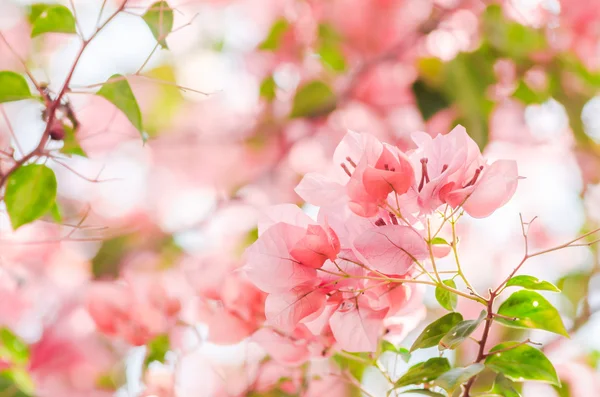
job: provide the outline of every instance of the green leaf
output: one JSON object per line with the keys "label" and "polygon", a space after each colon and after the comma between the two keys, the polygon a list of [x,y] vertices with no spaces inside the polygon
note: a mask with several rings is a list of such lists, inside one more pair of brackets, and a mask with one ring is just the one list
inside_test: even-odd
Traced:
{"label": "green leaf", "polygon": [[55,202],[51,209],[49,211],[52,218],[56,223],[61,223],[62,221],[62,216],[59,208],[57,203]]}
{"label": "green leaf", "polygon": [[119,274],[119,264],[126,253],[131,247],[130,241],[132,237],[131,235],[123,235],[110,239],[104,240],[96,255],[92,260],[92,273],[95,279],[106,278],[116,278]]}
{"label": "green leaf", "polygon": [[139,106],[128,82],[122,75],[116,74],[107,79],[108,80],[95,95],[103,97],[116,106],[120,110],[123,112],[133,125],[140,133],[144,139],[141,114]]}
{"label": "green leaf", "polygon": [[329,86],[325,83],[321,81],[311,81],[299,87],[294,97],[292,109],[290,116],[291,118],[310,117],[316,117],[326,115],[335,109],[335,104],[336,100],[335,95]]}
{"label": "green leaf", "polygon": [[276,97],[276,92],[277,86],[273,76],[267,76],[262,82],[260,86],[260,96],[264,98],[269,102],[272,102]]}
{"label": "green leaf", "polygon": [[65,131],[65,135],[63,139],[63,146],[60,150],[61,153],[71,155],[76,155],[84,157],[88,157],[84,151],[81,147],[78,141],[74,129],[66,125],[63,126]]}
{"label": "green leaf", "polygon": [[[362,376],[367,366],[357,360],[352,359],[338,354],[333,355],[333,360],[338,364],[340,368],[344,370],[348,370],[355,379],[359,381],[362,379]],[[365,353],[348,353],[360,359],[370,361],[369,355]]]}
{"label": "green leaf", "polygon": [[166,353],[170,350],[170,340],[168,334],[163,334],[157,336],[153,339],[147,344],[147,352],[145,361],[143,366],[147,367],[151,363],[155,361],[159,362],[164,363]]}
{"label": "green leaf", "polygon": [[411,390],[407,390],[401,393],[402,394],[419,394],[428,396],[433,397],[447,397],[443,395],[443,394],[431,391],[432,390],[424,389],[415,389]]}
{"label": "green leaf", "polygon": [[23,76],[17,73],[10,71],[0,71],[0,103],[29,99],[33,97],[28,86],[27,82]]}
{"label": "green leaf", "polygon": [[439,111],[449,107],[450,103],[444,94],[444,93],[427,85],[423,80],[417,80],[412,86],[412,90],[416,100],[419,109],[424,120],[426,121]]}
{"label": "green leaf", "polygon": [[505,325],[517,328],[529,328],[540,329],[566,336],[568,337],[568,333],[565,328],[558,312],[546,299],[537,292],[525,290],[514,292],[499,308],[497,313],[508,318],[514,318],[514,320],[497,317],[495,320]]}
{"label": "green leaf", "polygon": [[496,346],[490,350],[490,354],[485,361],[485,365],[489,368],[499,373],[516,382],[529,381],[538,381],[560,386],[560,382],[552,364],[541,351],[528,345],[522,344],[518,342],[504,342]]}
{"label": "green leaf", "polygon": [[403,348],[399,348],[394,345],[388,341],[384,340],[382,342],[381,348],[381,352],[391,352],[400,356],[403,360],[403,361],[407,362],[410,360],[411,354],[407,349]]}
{"label": "green leaf", "polygon": [[462,367],[454,368],[445,373],[435,380],[433,384],[444,389],[451,395],[458,388],[474,376],[480,373],[486,367],[480,363],[476,363],[466,367]]}
{"label": "green leaf", "polygon": [[167,49],[166,36],[172,31],[173,25],[173,11],[168,5],[167,1],[159,1],[152,4],[152,5],[142,17],[150,29],[154,37],[163,48]]}
{"label": "green leaf", "polygon": [[7,328],[0,328],[0,357],[14,363],[22,364],[27,362],[29,358],[29,347],[24,341]]}
{"label": "green leaf", "polygon": [[459,313],[449,313],[428,325],[417,338],[410,349],[411,352],[418,349],[436,346],[445,335],[455,326],[463,320],[463,316]]}
{"label": "green leaf", "polygon": [[529,290],[543,290],[555,292],[560,292],[560,289],[553,284],[547,281],[540,280],[535,277],[526,275],[520,275],[512,278],[507,282],[506,286],[517,286],[522,287]]}
{"label": "green leaf", "polygon": [[481,323],[483,321],[487,314],[485,310],[483,310],[478,318],[474,320],[466,320],[459,323],[450,330],[448,332],[439,342],[439,350],[448,349],[453,349],[457,347],[476,330]]}
{"label": "green leaf", "polygon": [[67,7],[60,5],[52,6],[46,8],[41,11],[33,23],[31,37],[35,37],[45,33],[61,33],[74,34],[76,33],[75,20],[71,12]]}
{"label": "green leaf", "polygon": [[572,273],[565,276],[558,280],[557,285],[562,291],[562,295],[572,304],[571,311],[574,316],[575,315],[580,302],[588,293],[589,287],[590,275],[582,272],[575,273]]}
{"label": "green leaf", "polygon": [[524,81],[520,81],[512,96],[527,105],[532,104],[539,104],[544,102],[548,100],[551,96],[549,92],[541,92],[535,91],[528,86]]}
{"label": "green leaf", "polygon": [[410,367],[406,373],[395,382],[395,387],[401,387],[414,384],[420,384],[427,383],[436,379],[451,369],[450,364],[446,358],[436,357]]}
{"label": "green leaf", "polygon": [[46,214],[51,209],[55,202],[57,191],[57,182],[54,172],[49,168],[43,165],[31,164],[19,168],[9,176],[6,183],[5,202],[12,226],[15,230],[25,224],[32,222]]}
{"label": "green leaf", "polygon": [[[456,307],[457,303],[457,295],[438,286],[435,289],[435,295],[436,299],[440,305],[444,308],[449,311],[453,311]],[[456,289],[456,284],[452,279],[448,279],[443,281],[444,284],[452,288]]]}
{"label": "green leaf", "polygon": [[[182,108],[182,105],[185,101],[181,92],[175,85],[168,84],[155,85],[156,95],[153,96],[150,105],[144,109],[142,116],[144,130],[151,136],[156,136],[163,132],[171,126],[174,119]],[[176,77],[174,69],[171,65],[165,64],[145,72],[148,77],[176,84]]]}
{"label": "green leaf", "polygon": [[32,26],[35,21],[38,17],[39,17],[41,13],[53,5],[49,4],[43,3],[34,3],[29,7],[28,20]]}
{"label": "green leaf", "polygon": [[282,39],[289,28],[289,23],[283,18],[278,20],[273,24],[269,33],[266,39],[257,47],[261,50],[275,51],[280,47]]}
{"label": "green leaf", "polygon": [[323,44],[319,47],[318,54],[323,64],[324,64],[331,69],[336,72],[343,72],[346,68],[346,63],[344,55],[340,47],[338,45],[327,43]]}
{"label": "green leaf", "polygon": [[491,390],[482,395],[481,397],[520,397],[519,392],[514,388],[513,383],[509,380],[501,373],[497,375]]}
{"label": "green leaf", "polygon": [[430,244],[435,245],[450,245],[446,240],[440,237],[436,237],[431,240],[430,239]]}
{"label": "green leaf", "polygon": [[12,397],[30,397],[33,395],[28,392],[32,387],[31,380],[28,376],[27,372],[23,370],[12,369],[10,370],[5,370],[0,372],[0,394]]}

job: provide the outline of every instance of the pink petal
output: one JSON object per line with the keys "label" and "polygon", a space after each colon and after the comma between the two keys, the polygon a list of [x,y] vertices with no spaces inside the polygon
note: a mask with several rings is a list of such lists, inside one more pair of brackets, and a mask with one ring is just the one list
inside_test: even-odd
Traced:
{"label": "pink petal", "polygon": [[343,185],[334,181],[323,175],[316,173],[308,173],[303,178],[297,186],[296,185],[295,191],[301,198],[307,202],[317,206],[330,206],[343,201],[345,198],[345,189]]}
{"label": "pink petal", "polygon": [[413,257],[419,260],[426,258],[428,255],[428,248],[426,243],[422,236],[410,227],[394,225],[385,225],[387,226],[375,227],[366,231],[354,240],[354,246],[360,255],[366,259],[367,263],[372,269],[388,274],[405,274],[414,264]]}
{"label": "pink petal", "polygon": [[295,340],[291,337],[287,337],[280,334],[271,329],[263,328],[253,334],[252,339],[257,343],[277,362],[284,365],[298,365],[303,363],[310,358],[310,353],[307,346],[307,342],[301,339]]}
{"label": "pink petal", "polygon": [[327,296],[321,289],[309,284],[309,285],[297,287],[288,293],[280,294],[270,294],[265,301],[265,314],[270,325],[285,332],[289,332],[293,331],[297,324],[304,319],[312,315],[318,316],[325,306]]}
{"label": "pink petal", "polygon": [[258,227],[259,235],[261,234],[269,228],[277,223],[284,223],[305,228],[315,223],[310,217],[303,212],[301,208],[294,204],[281,204],[268,207],[259,220]]}
{"label": "pink petal", "polygon": [[340,249],[340,243],[338,238],[333,229],[327,227],[323,227],[319,225],[309,225],[306,234],[294,247],[290,252],[291,257],[306,266],[316,268],[320,268],[327,259],[334,260]]}
{"label": "pink petal", "polygon": [[284,223],[278,223],[263,233],[255,243],[246,250],[247,260],[245,270],[249,279],[260,289],[269,293],[284,293],[299,285],[316,277],[316,270],[301,264],[290,256],[289,252],[305,234],[305,229]]}
{"label": "pink petal", "polygon": [[489,216],[496,210],[506,204],[514,194],[516,190],[518,182],[518,173],[516,161],[510,160],[498,160],[486,169],[484,171],[479,182],[476,184],[474,189],[463,205],[463,207],[468,214],[475,218],[481,218]]}
{"label": "pink petal", "polygon": [[[333,334],[341,349],[351,352],[371,352],[376,351],[379,337],[383,332],[383,320],[387,310],[375,311],[366,306],[355,307],[355,306],[346,311],[340,310],[336,311],[330,318],[330,324]],[[341,305],[355,305],[350,301],[345,301]]]}

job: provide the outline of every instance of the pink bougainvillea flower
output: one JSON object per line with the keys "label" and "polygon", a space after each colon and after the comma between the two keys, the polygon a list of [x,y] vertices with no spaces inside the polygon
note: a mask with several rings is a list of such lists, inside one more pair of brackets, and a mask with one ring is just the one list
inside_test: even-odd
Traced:
{"label": "pink bougainvillea flower", "polygon": [[378,341],[383,332],[383,321],[388,310],[374,310],[367,305],[363,303],[363,299],[351,299],[343,301],[337,311],[332,314],[330,321],[331,330],[340,348],[350,352],[371,352],[376,350]]}
{"label": "pink bougainvillea flower", "polygon": [[421,235],[417,231],[407,226],[393,225],[385,225],[372,228],[366,231],[355,239],[354,246],[357,252],[364,258],[366,262],[373,269],[388,274],[404,274],[408,272],[414,264],[416,260],[426,259],[429,253],[427,244]]}
{"label": "pink bougainvillea flower", "polygon": [[314,283],[309,283],[294,288],[289,292],[281,294],[270,294],[265,301],[265,312],[269,325],[286,332],[291,332],[301,320],[309,321],[312,318],[318,317],[325,307],[327,297],[324,291],[314,287]]}
{"label": "pink bougainvillea flower", "polygon": [[285,365],[298,365],[303,363],[311,357],[311,353],[308,344],[312,334],[303,326],[296,328],[294,333],[289,336],[268,328],[263,328],[259,330],[252,336],[252,340],[259,344],[275,361]]}
{"label": "pink bougainvillea flower", "polygon": [[458,126],[446,135],[439,135],[434,138],[425,133],[414,133],[413,138],[418,148],[409,155],[415,169],[419,169],[415,164],[421,164],[413,189],[417,194],[417,201],[421,211],[426,214],[430,213],[443,204],[448,204],[454,208],[462,205],[466,212],[473,217],[486,217],[498,208],[504,205],[513,195],[516,189],[518,178],[516,162],[508,160],[499,160],[489,166],[483,158],[477,145],[468,135],[463,126]]}
{"label": "pink bougainvillea flower", "polygon": [[245,270],[250,280],[260,289],[269,293],[286,293],[296,286],[316,278],[316,269],[321,268],[327,260],[334,260],[340,250],[340,242],[336,234],[326,223],[320,225],[313,221],[296,206],[277,206],[274,211],[282,213],[282,217],[296,224],[280,222],[269,226],[270,222],[262,223],[260,229],[265,229],[260,235],[256,242],[246,250],[247,263]]}
{"label": "pink bougainvillea flower", "polygon": [[[330,198],[339,203],[339,194],[345,190],[341,187],[345,186],[348,204],[354,213],[364,217],[369,217],[376,214],[380,205],[385,201],[390,193],[394,192],[400,195],[407,192],[414,180],[414,173],[408,158],[398,149],[381,142],[371,135],[367,134],[360,134],[349,131],[336,149],[334,156],[334,163],[342,168],[343,174],[338,171],[336,179],[329,179],[318,174],[311,173],[306,175],[296,189],[297,193],[308,202],[317,205],[331,205]],[[321,197],[324,192],[328,198]]]}

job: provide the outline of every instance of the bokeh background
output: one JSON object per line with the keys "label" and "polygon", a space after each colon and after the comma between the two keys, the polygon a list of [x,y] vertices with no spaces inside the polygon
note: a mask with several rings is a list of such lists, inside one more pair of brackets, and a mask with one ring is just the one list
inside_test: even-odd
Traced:
{"label": "bokeh background", "polygon": [[[262,349],[247,338],[261,322],[262,299],[242,275],[243,251],[256,237],[256,223],[272,203],[292,202],[303,205],[293,189],[305,173],[327,169],[334,148],[347,130],[367,132],[407,150],[412,148],[411,132],[445,133],[462,123],[488,159],[516,159],[522,177],[514,199],[488,219],[464,221],[460,228],[462,264],[475,286],[483,290],[504,278],[524,254],[519,214],[531,221],[530,245],[539,248],[560,244],[598,226],[600,216],[600,2],[593,0],[170,0],[175,24],[162,49],[141,17],[152,2],[129,0],[125,9],[93,40],[75,69],[68,98],[81,124],[75,136],[83,154],[41,159],[57,173],[60,219],[48,217],[14,231],[0,202],[0,325],[26,343],[28,351],[17,390],[39,396],[213,396],[276,395],[283,368],[264,365]],[[570,391],[539,385],[525,385],[526,396],[597,396],[600,392],[600,376],[596,371],[600,341],[598,254],[594,247],[575,247],[531,260],[527,273],[558,283],[564,292],[547,297],[559,308],[573,338],[559,341],[541,332],[534,339],[548,344],[547,352]],[[31,39],[32,1],[0,0],[0,70],[24,71],[20,57],[37,80],[47,82],[51,92],[59,92],[82,42],[77,35],[53,34]],[[45,127],[39,101],[19,101],[0,105],[0,149],[21,156],[36,147]],[[143,137],[113,104],[92,94],[115,73],[126,75],[142,111]],[[77,0],[61,3],[75,11],[80,35],[90,36],[101,14],[106,18],[121,4],[114,0]],[[98,325],[98,316],[112,316],[124,312],[138,328],[115,336]],[[317,385],[310,395],[352,395],[347,385]],[[384,395],[378,375],[367,368],[361,381],[375,396]],[[431,293],[424,318],[434,318],[441,312]],[[156,309],[155,301],[177,305],[174,316]],[[423,325],[416,325],[405,344],[409,345]],[[400,361],[393,366],[400,375],[408,366]],[[11,164],[0,153],[0,169]],[[318,209],[304,205],[305,211],[314,215]],[[63,142],[52,142],[58,154]],[[15,385],[0,383],[9,393]],[[142,328],[148,337],[135,339]],[[462,312],[479,310],[463,305]]]}

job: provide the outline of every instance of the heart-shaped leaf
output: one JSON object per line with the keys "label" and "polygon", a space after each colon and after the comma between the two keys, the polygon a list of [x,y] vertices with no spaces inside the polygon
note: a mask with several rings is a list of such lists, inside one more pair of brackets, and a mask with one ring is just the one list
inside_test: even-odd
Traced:
{"label": "heart-shaped leaf", "polygon": [[489,368],[499,373],[516,382],[529,381],[538,381],[560,386],[560,382],[552,364],[541,351],[528,345],[522,344],[518,342],[504,342],[491,349],[489,355],[485,361],[485,365]]}
{"label": "heart-shaped leaf", "polygon": [[26,80],[22,75],[11,71],[0,71],[0,103],[15,101],[32,98],[32,95]]}
{"label": "heart-shaped leaf", "polygon": [[59,33],[74,34],[76,33],[75,20],[72,13],[67,7],[60,5],[48,7],[42,10],[33,23],[31,37],[35,37],[45,33]]}
{"label": "heart-shaped leaf", "polygon": [[498,314],[509,318],[503,318],[497,317],[495,320],[508,326],[519,328],[529,328],[540,329],[566,336],[568,335],[557,309],[548,302],[543,296],[536,292],[525,290],[514,292],[506,301],[504,301],[498,310]]}
{"label": "heart-shaped leaf", "polygon": [[335,95],[329,86],[325,83],[321,81],[311,81],[299,87],[294,97],[292,108],[290,115],[291,118],[310,117],[316,117],[328,114],[334,109],[336,100]]}
{"label": "heart-shaped leaf", "polygon": [[154,37],[163,48],[168,48],[166,41],[167,35],[172,31],[173,25],[173,11],[168,4],[167,1],[159,1],[152,4],[151,6],[142,17],[150,29]]}
{"label": "heart-shaped leaf", "polygon": [[[435,295],[436,299],[441,306],[445,309],[449,311],[455,310],[457,303],[457,295],[439,286],[435,288]],[[452,279],[448,279],[443,281],[444,284],[452,288],[456,289],[456,284]]]}
{"label": "heart-shaped leaf", "polygon": [[55,203],[57,191],[57,181],[54,172],[49,168],[43,165],[33,164],[20,167],[7,178],[5,195],[4,199],[13,229],[16,229],[41,217],[51,210]]}
{"label": "heart-shaped leaf", "polygon": [[116,74],[110,77],[107,81],[96,94],[97,95],[103,97],[115,105],[117,108],[123,112],[137,130],[142,134],[142,138],[144,138],[142,124],[141,112],[139,106],[131,88],[124,76]]}

